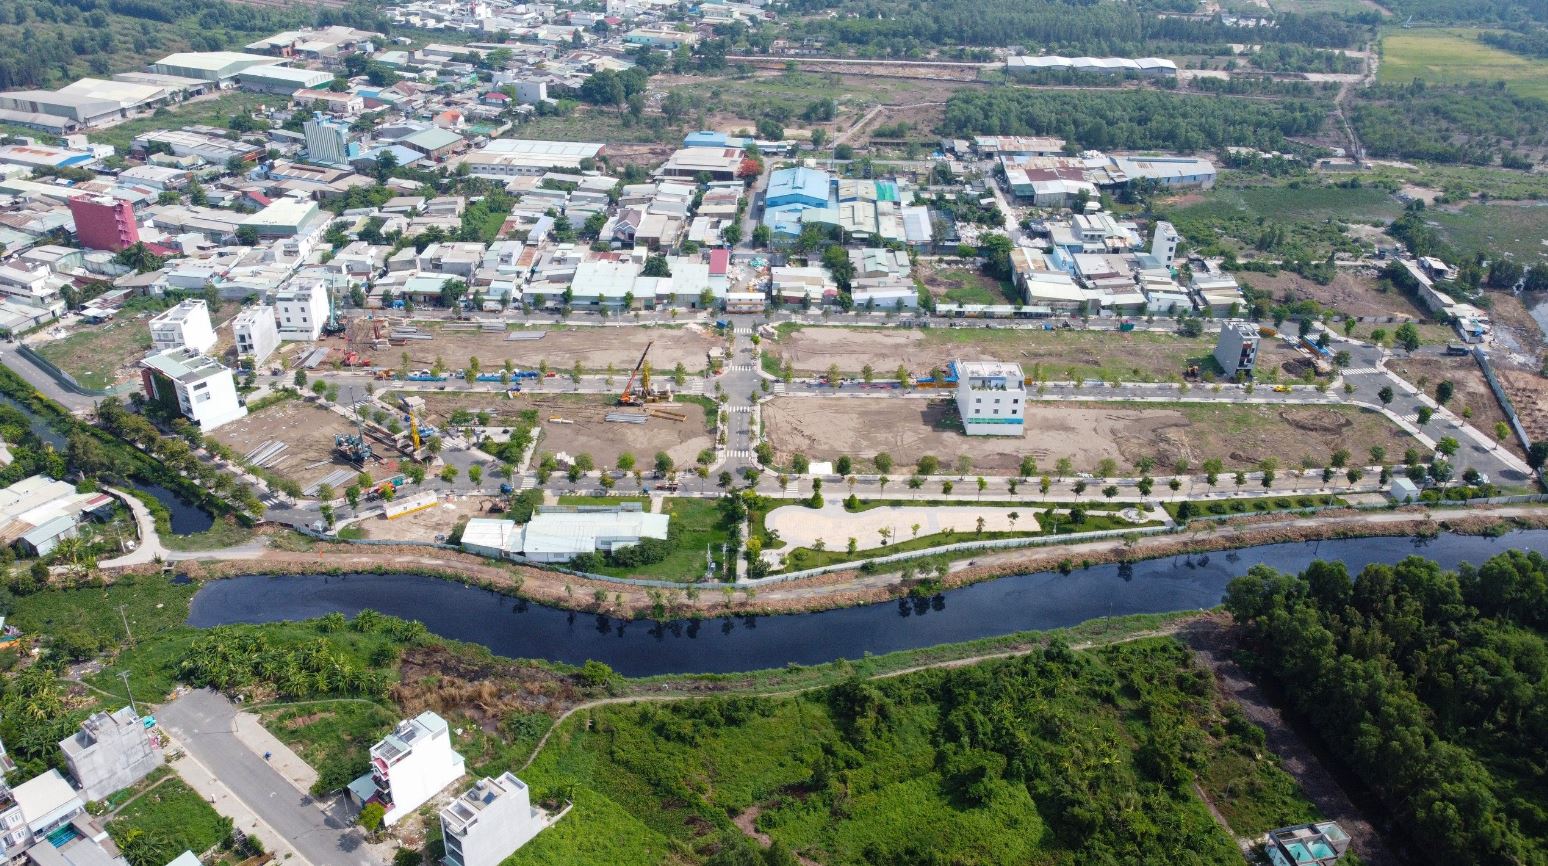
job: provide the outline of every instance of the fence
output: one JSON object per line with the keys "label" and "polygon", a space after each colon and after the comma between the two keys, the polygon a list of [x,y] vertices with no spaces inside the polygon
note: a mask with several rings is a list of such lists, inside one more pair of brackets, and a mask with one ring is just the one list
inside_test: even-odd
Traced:
{"label": "fence", "polygon": [[1508,424],[1524,449],[1530,449],[1532,442],[1520,421],[1508,396],[1498,380],[1486,355],[1479,347],[1473,347],[1472,354],[1482,371],[1491,390],[1505,415]]}
{"label": "fence", "polygon": [[113,391],[109,389],[89,389],[82,386],[67,373],[26,345],[18,344],[15,351],[52,379],[68,392],[89,397],[103,397],[111,395]]}

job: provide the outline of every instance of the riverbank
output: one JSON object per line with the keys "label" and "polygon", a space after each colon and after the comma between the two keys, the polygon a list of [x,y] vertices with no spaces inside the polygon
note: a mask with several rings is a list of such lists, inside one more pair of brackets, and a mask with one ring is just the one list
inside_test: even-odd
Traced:
{"label": "riverbank", "polygon": [[[682,619],[726,615],[765,615],[809,612],[871,604],[907,596],[917,581],[903,581],[899,572],[852,570],[755,588],[721,584],[669,591],[596,580],[495,561],[463,553],[412,546],[364,546],[314,541],[300,549],[270,548],[238,560],[187,560],[179,566],[193,580],[207,580],[251,574],[421,574],[472,585],[554,607],[627,619]],[[1548,526],[1548,508],[1528,505],[1432,510],[1415,506],[1383,512],[1326,512],[1310,517],[1275,518],[1267,515],[1219,524],[1203,524],[1179,534],[1093,541],[1053,547],[1007,550],[956,563],[944,578],[935,579],[928,587],[931,593],[1012,575],[1214,552],[1266,544],[1347,538],[1425,536],[1447,531],[1472,535]],[[145,572],[154,566],[135,566],[112,573]]]}

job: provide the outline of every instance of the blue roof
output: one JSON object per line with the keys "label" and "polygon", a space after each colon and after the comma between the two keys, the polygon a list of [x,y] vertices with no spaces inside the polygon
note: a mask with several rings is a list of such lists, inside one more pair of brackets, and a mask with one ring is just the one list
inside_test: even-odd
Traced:
{"label": "blue roof", "polygon": [[[423,159],[423,154],[405,146],[394,144],[375,148],[360,155],[359,158],[369,159],[375,161],[384,153],[392,153],[399,166],[408,166]],[[352,153],[351,158],[356,158]]]}
{"label": "blue roof", "polygon": [[794,237],[801,233],[803,214],[807,208],[796,205],[788,205],[781,207],[766,208],[762,222],[775,234]]}
{"label": "blue roof", "polygon": [[715,147],[726,146],[728,137],[725,133],[705,130],[690,133],[684,137],[684,147]]}
{"label": "blue roof", "polygon": [[797,202],[820,206],[827,205],[832,177],[827,172],[803,167],[776,170],[771,174],[765,200],[775,206]]}

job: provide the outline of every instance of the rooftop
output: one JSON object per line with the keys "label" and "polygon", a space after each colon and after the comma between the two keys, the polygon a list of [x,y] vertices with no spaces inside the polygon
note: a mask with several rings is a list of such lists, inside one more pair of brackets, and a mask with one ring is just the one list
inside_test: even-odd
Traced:
{"label": "rooftop", "polygon": [[471,788],[453,801],[441,811],[441,817],[456,831],[461,832],[476,821],[479,814],[489,805],[502,796],[526,789],[527,785],[509,771],[496,778],[482,778]]}
{"label": "rooftop", "polygon": [[226,371],[225,367],[217,360],[187,347],[181,347],[147,356],[141,363],[145,366],[179,382],[189,384],[201,381]]}

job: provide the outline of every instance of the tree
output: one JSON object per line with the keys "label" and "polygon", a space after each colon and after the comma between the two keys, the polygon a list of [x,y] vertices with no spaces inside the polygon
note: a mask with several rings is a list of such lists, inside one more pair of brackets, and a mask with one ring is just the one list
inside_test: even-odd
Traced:
{"label": "tree", "polygon": [[1108,485],[1101,490],[1104,497],[1111,499],[1117,496],[1119,492],[1119,488],[1115,485]]}
{"label": "tree", "polygon": [[1388,405],[1393,401],[1395,394],[1391,386],[1383,386],[1378,393],[1378,397],[1383,405]]}
{"label": "tree", "polygon": [[470,482],[475,486],[480,484],[483,476],[483,466],[475,464],[468,467],[467,474]]}
{"label": "tree", "polygon": [[1420,406],[1416,411],[1416,423],[1421,427],[1427,424],[1433,418],[1433,410],[1426,406]]}
{"label": "tree", "polygon": [[595,688],[608,685],[616,676],[613,670],[605,663],[595,660],[588,660],[577,674],[577,678],[583,686]]}
{"label": "tree", "polygon": [[1454,393],[1455,387],[1453,383],[1449,380],[1443,380],[1437,384],[1435,392],[1435,399],[1438,404],[1443,406],[1450,400]]}
{"label": "tree", "polygon": [[1417,327],[1411,323],[1405,323],[1396,328],[1395,338],[1404,349],[1410,352],[1417,350],[1421,344],[1421,339]]}
{"label": "tree", "polygon": [[260,241],[260,237],[256,227],[249,225],[242,225],[236,231],[235,236],[238,243],[244,246],[252,247],[257,245]]}
{"label": "tree", "polygon": [[669,277],[672,275],[667,261],[665,257],[660,255],[651,255],[647,259],[643,269],[641,272],[643,276],[650,277]]}
{"label": "tree", "polygon": [[359,824],[369,833],[374,834],[382,828],[385,817],[385,809],[380,803],[370,802],[363,807],[358,818]]}

